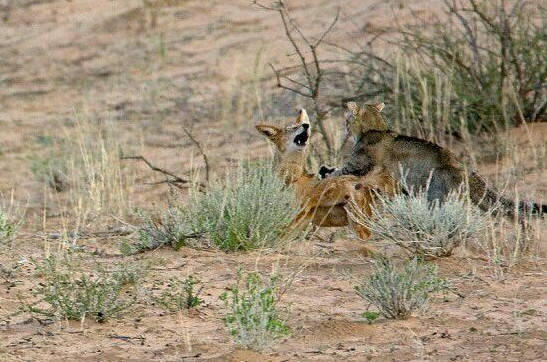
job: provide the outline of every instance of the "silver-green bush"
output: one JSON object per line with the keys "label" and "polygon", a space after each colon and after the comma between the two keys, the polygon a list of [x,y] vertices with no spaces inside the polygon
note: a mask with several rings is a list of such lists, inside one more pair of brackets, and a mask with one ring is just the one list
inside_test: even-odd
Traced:
{"label": "silver-green bush", "polygon": [[284,322],[280,317],[277,309],[276,282],[275,278],[270,279],[268,283],[263,282],[259,274],[255,272],[247,274],[244,283],[244,289],[241,285],[242,279],[242,275],[238,272],[237,284],[231,287],[229,292],[224,292],[219,298],[224,301],[227,311],[224,320],[232,336],[239,345],[256,350],[261,350],[272,344],[275,340],[289,333],[289,331]]}
{"label": "silver-green bush", "polygon": [[205,246],[209,244],[224,250],[248,250],[257,248],[274,246],[288,235],[287,228],[297,211],[294,192],[286,187],[269,167],[239,166],[234,174],[228,176],[224,182],[212,183],[203,193],[196,188],[192,189],[188,198],[183,205],[173,206],[161,218],[161,222],[154,222],[148,217],[139,231],[138,250],[167,244],[177,247],[190,244],[196,246],[200,243]]}
{"label": "silver-green bush", "polygon": [[399,193],[392,197],[377,194],[377,202],[372,208],[372,214],[370,218],[355,211],[351,214],[360,223],[367,227],[375,236],[392,242],[397,245],[418,255],[434,257],[450,256],[457,247],[466,242],[480,237],[480,232],[485,228],[488,221],[487,216],[473,205],[466,201],[461,193],[453,192],[442,202],[435,201],[430,203],[427,198],[427,190],[411,191],[407,194]]}
{"label": "silver-green bush", "polygon": [[384,317],[392,319],[406,319],[416,310],[425,308],[431,293],[438,291],[444,288],[444,281],[437,277],[436,268],[433,264],[420,262],[417,258],[410,260],[401,266],[396,266],[386,258],[379,258],[372,261],[374,270],[372,274],[366,278],[363,282],[355,287],[356,293],[363,299],[377,307],[380,312]]}

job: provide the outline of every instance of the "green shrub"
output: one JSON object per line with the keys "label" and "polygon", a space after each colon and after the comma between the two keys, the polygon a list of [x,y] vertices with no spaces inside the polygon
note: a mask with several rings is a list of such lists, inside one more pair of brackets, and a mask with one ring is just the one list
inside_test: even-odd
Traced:
{"label": "green shrub", "polygon": [[276,278],[270,279],[269,283],[264,283],[258,273],[253,273],[248,273],[245,279],[244,289],[241,288],[241,282],[242,276],[238,272],[238,277],[237,284],[231,287],[230,292],[224,292],[219,298],[224,301],[227,311],[224,320],[232,336],[239,345],[252,349],[261,350],[270,345],[277,339],[288,334],[289,331],[280,317],[277,309],[276,286],[275,288]]}
{"label": "green shrub", "polygon": [[377,307],[380,312],[384,317],[392,319],[407,319],[415,310],[425,308],[428,300],[431,293],[438,291],[444,288],[444,281],[436,276],[436,269],[434,265],[426,263],[420,262],[415,258],[398,267],[393,264],[386,258],[379,258],[372,261],[373,265],[373,273],[366,278],[363,282],[355,287],[356,293],[363,299]]}
{"label": "green shrub", "polygon": [[163,291],[159,297],[153,297],[153,300],[161,307],[171,312],[175,312],[196,307],[204,301],[199,298],[202,288],[201,286],[196,292],[196,286],[201,282],[192,275],[190,275],[182,281],[177,278],[171,278],[167,284],[168,289]]}
{"label": "green shrub", "polygon": [[[142,270],[123,264],[113,271],[109,271],[97,265],[94,270],[88,273],[77,269],[77,264],[71,257],[67,256],[61,260],[54,257],[47,258],[37,266],[38,273],[44,278],[44,283],[38,283],[34,290],[40,301],[33,304],[23,303],[22,309],[28,312],[74,320],[81,320],[85,318],[91,318],[101,323],[111,318],[119,316],[135,303],[137,295],[137,286]],[[42,308],[43,303],[49,306],[46,308]]]}
{"label": "green shrub", "polygon": [[378,312],[370,311],[366,311],[362,313],[362,317],[366,319],[369,324],[371,324],[379,317],[379,313]]}
{"label": "green shrub", "polygon": [[292,190],[286,188],[284,184],[269,167],[251,167],[239,166],[234,175],[228,176],[224,182],[212,183],[205,192],[200,192],[197,188],[192,190],[184,205],[170,207],[158,223],[148,216],[143,218],[144,222],[139,232],[139,241],[132,250],[128,245],[124,247],[127,252],[157,247],[163,245],[170,245],[177,248],[183,245],[217,247],[223,250],[248,250],[263,247],[273,247],[288,236],[287,228],[297,211],[295,196]]}

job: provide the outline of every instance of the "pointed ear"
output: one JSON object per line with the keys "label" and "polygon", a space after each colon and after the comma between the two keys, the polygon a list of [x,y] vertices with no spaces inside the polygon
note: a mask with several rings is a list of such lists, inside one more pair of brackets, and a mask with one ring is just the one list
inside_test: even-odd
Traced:
{"label": "pointed ear", "polygon": [[346,104],[346,108],[351,111],[353,112],[357,110],[358,108],[358,107],[357,103],[352,101],[353,102],[347,102]]}
{"label": "pointed ear", "polygon": [[305,109],[302,108],[300,111],[298,116],[296,120],[296,124],[307,123],[309,124],[309,118],[307,113]]}
{"label": "pointed ear", "polygon": [[376,109],[380,112],[384,109],[385,105],[385,103],[381,102],[383,103],[380,103],[376,104]]}
{"label": "pointed ear", "polygon": [[275,126],[269,125],[264,125],[260,124],[255,126],[257,130],[265,136],[270,139],[272,139],[276,136],[281,132],[281,129]]}

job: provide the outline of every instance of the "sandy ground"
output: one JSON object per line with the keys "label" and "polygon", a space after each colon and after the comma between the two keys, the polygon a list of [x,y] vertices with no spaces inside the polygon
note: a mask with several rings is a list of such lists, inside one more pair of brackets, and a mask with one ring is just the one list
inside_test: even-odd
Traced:
{"label": "sandy ground", "polygon": [[[106,323],[61,321],[45,325],[26,315],[11,316],[19,308],[18,294],[31,301],[33,284],[38,280],[29,258],[42,258],[46,250],[58,250],[59,242],[43,237],[63,227],[54,205],[45,212],[43,184],[35,179],[29,167],[29,156],[48,152],[39,136],[56,134],[80,112],[93,119],[115,119],[120,138],[156,163],[182,174],[191,168],[193,146],[179,127],[183,124],[191,128],[209,153],[213,167],[220,168],[240,158],[262,158],[271,155],[265,141],[252,128],[258,120],[290,116],[307,103],[275,88],[267,63],[290,65],[295,57],[282,33],[278,16],[249,6],[249,1],[207,1],[159,0],[147,7],[142,0],[8,1],[0,4],[4,21],[0,33],[0,192],[8,196],[13,189],[16,200],[26,208],[26,221],[13,246],[0,252],[0,266],[13,272],[0,278],[0,358],[6,360],[213,360],[223,361],[356,360],[415,360],[538,361],[546,359],[546,284],[543,248],[546,239],[540,235],[540,247],[529,260],[500,276],[483,257],[464,250],[457,256],[437,262],[440,271],[465,298],[449,293],[435,297],[427,311],[403,322],[380,319],[369,326],[360,315],[368,306],[354,294],[355,279],[372,271],[370,263],[361,253],[361,246],[350,238],[341,236],[332,243],[318,238],[272,253],[226,253],[217,251],[161,249],[126,258],[118,252],[119,237],[88,237],[76,241],[84,252],[110,265],[128,261],[152,265],[143,285],[143,295],[153,283],[193,273],[204,282],[204,304],[189,313],[170,314],[146,302],[146,297],[121,318]],[[286,276],[301,270],[281,302],[288,307],[291,334],[263,353],[239,349],[232,342],[221,320],[223,306],[217,297],[234,281],[237,267],[269,273],[273,269]],[[296,20],[313,35],[330,23],[338,5],[342,7],[340,22],[328,40],[351,46],[363,28],[388,26],[393,19],[389,4],[384,2],[299,0],[289,2]],[[509,136],[518,151],[510,160],[480,164],[479,171],[491,178],[502,169],[515,176],[518,191],[547,202],[547,173],[544,168],[526,166],[539,145],[547,145],[547,126],[543,123],[512,131]],[[130,199],[135,206],[165,205],[166,185],[146,186],[142,183],[161,180],[144,167],[134,166],[139,172]],[[419,11],[434,11],[439,1],[414,1]],[[408,16],[408,11],[395,0],[398,17]],[[105,231],[110,224],[90,225],[91,231]],[[257,102],[263,106],[256,112],[253,105]]]}

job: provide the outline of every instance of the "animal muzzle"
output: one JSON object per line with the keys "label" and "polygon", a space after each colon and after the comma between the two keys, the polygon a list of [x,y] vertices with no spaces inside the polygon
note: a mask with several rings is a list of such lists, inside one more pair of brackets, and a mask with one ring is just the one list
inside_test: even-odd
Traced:
{"label": "animal muzzle", "polygon": [[302,124],[302,128],[303,128],[302,132],[301,132],[295,136],[294,140],[293,140],[296,145],[302,147],[306,145],[309,138],[309,124]]}

